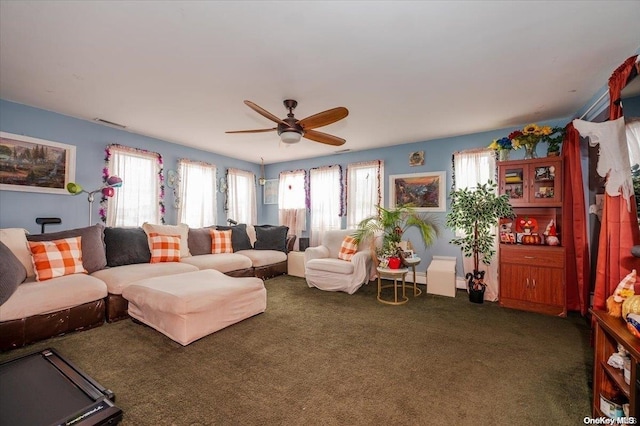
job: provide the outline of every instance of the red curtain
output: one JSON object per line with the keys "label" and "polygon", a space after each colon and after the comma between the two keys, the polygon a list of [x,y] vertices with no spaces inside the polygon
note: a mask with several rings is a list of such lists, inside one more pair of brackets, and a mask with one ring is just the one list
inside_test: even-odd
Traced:
{"label": "red curtain", "polygon": [[582,175],[580,145],[580,134],[570,122],[567,126],[563,146],[563,168],[564,172],[563,195],[562,237],[566,260],[566,273],[567,309],[573,311],[580,311],[584,316],[589,308],[590,276],[587,223]]}
{"label": "red curtain", "polygon": [[[621,195],[613,197],[605,193],[600,235],[599,240],[594,297],[594,309],[606,309],[606,300],[614,291],[620,281],[634,268],[640,273],[640,259],[632,256],[630,251],[632,246],[640,244],[640,231],[638,227],[637,214],[633,194],[630,201],[631,211],[627,211],[627,201]],[[630,75],[636,65],[636,55],[629,58],[619,67],[612,74],[609,81],[609,95],[610,99],[609,114],[609,120],[619,119],[623,114],[622,107],[618,101]],[[638,282],[636,282],[636,293],[638,293]]]}

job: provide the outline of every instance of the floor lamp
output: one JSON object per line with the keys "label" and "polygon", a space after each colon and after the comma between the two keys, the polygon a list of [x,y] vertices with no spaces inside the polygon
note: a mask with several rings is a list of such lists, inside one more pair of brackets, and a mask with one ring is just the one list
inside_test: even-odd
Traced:
{"label": "floor lamp", "polygon": [[101,192],[104,197],[112,197],[115,193],[115,188],[121,187],[123,183],[121,178],[117,176],[109,176],[106,181],[105,185],[93,191],[87,191],[83,189],[81,185],[73,182],[68,183],[66,188],[68,192],[75,196],[82,193],[88,194],[87,199],[89,203],[89,226],[92,226],[92,207],[95,197],[94,197],[96,193]]}

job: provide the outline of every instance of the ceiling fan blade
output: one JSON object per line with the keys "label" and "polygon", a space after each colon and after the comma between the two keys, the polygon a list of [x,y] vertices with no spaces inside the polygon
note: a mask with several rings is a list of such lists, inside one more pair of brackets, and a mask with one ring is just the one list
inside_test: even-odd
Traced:
{"label": "ceiling fan blade", "polygon": [[348,113],[349,113],[347,109],[343,107],[337,107],[332,109],[321,112],[305,118],[297,122],[306,130],[308,130],[328,125],[347,117]]}
{"label": "ceiling fan blade", "polygon": [[318,142],[323,143],[328,145],[339,146],[343,145],[346,141],[346,140],[329,134],[313,130],[307,130],[302,136],[306,138]]}
{"label": "ceiling fan blade", "polygon": [[224,133],[256,133],[274,131],[278,129],[276,128],[272,128],[268,129],[261,129],[249,130],[231,131],[227,131]]}
{"label": "ceiling fan blade", "polygon": [[278,117],[269,112],[252,102],[245,99],[244,103],[252,109],[270,120],[283,125],[288,126],[288,124]]}

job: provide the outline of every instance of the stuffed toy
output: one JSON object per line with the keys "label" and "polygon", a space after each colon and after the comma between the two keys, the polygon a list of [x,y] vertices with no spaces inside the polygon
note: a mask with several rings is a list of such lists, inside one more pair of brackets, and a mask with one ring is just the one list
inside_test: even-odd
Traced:
{"label": "stuffed toy", "polygon": [[636,271],[635,269],[620,281],[614,292],[606,301],[607,310],[610,315],[614,317],[622,317],[622,304],[627,297],[634,295],[634,286],[636,279]]}

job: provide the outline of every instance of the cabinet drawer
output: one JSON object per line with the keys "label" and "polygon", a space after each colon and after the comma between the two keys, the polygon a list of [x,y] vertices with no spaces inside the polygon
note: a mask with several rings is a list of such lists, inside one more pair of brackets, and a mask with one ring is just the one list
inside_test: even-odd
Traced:
{"label": "cabinet drawer", "polygon": [[523,245],[519,246],[512,246],[502,245],[500,254],[501,258],[499,261],[524,265],[564,268],[564,248],[560,247],[540,247]]}

